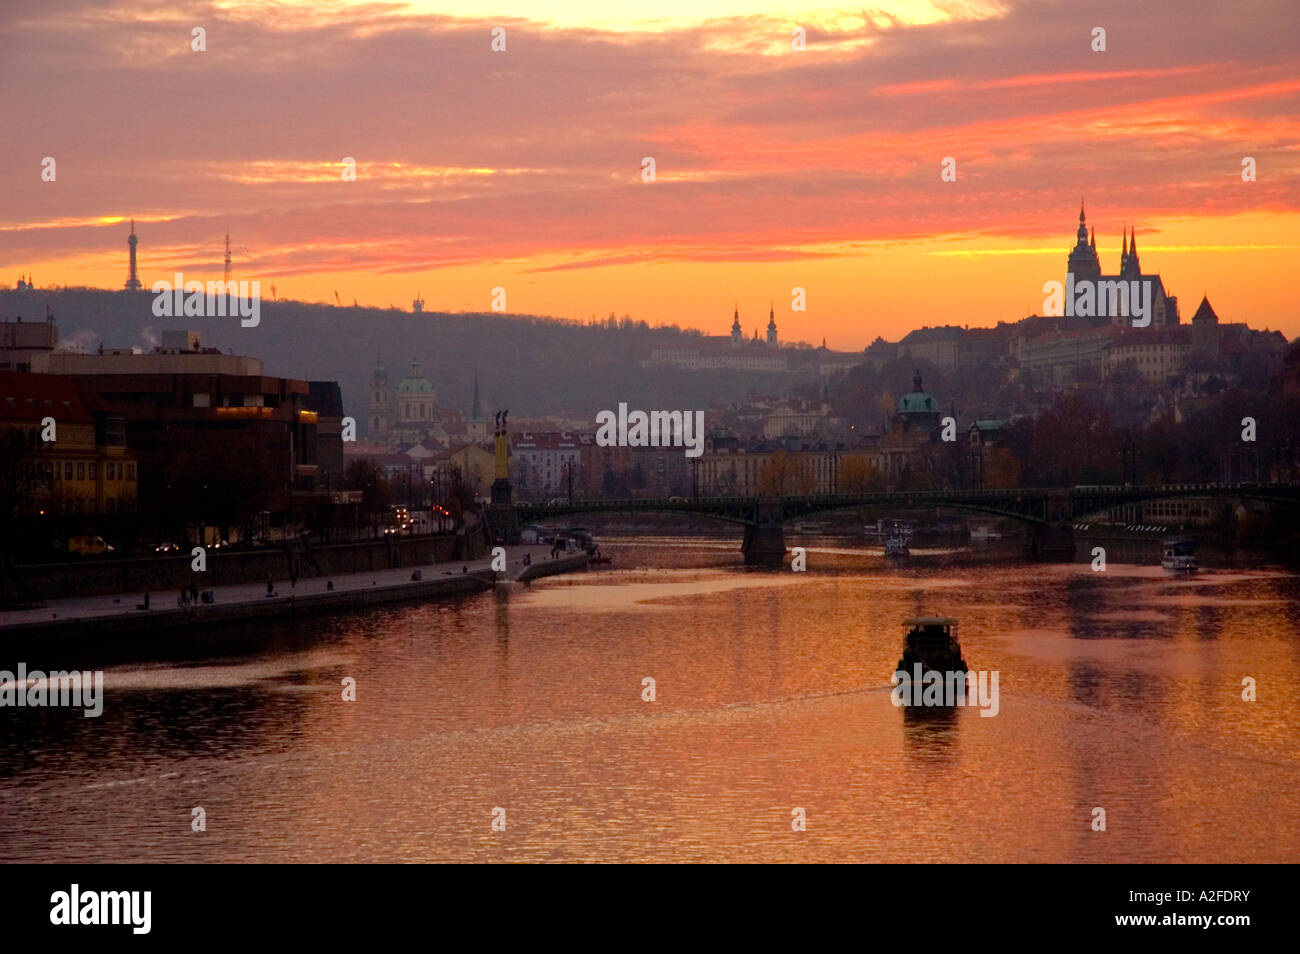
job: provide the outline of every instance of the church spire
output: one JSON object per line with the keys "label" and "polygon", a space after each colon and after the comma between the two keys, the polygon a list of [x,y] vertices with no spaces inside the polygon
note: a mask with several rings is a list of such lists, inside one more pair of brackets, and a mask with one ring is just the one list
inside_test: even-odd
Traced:
{"label": "church spire", "polygon": [[1100,275],[1100,266],[1095,247],[1095,229],[1090,239],[1090,232],[1087,224],[1085,206],[1081,200],[1075,246],[1071,248],[1067,260],[1067,273],[1073,275],[1075,280],[1096,280]]}

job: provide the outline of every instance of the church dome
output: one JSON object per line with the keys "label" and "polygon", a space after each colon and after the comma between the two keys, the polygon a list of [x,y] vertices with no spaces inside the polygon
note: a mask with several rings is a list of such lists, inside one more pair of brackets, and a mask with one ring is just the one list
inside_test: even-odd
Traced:
{"label": "church dome", "polygon": [[413,359],[410,374],[399,383],[398,392],[403,394],[420,393],[433,393],[433,387],[430,381],[422,376],[418,360]]}
{"label": "church dome", "polygon": [[931,414],[939,412],[939,405],[937,399],[922,389],[922,380],[918,371],[913,378],[913,390],[899,399],[897,403],[897,409],[900,414]]}

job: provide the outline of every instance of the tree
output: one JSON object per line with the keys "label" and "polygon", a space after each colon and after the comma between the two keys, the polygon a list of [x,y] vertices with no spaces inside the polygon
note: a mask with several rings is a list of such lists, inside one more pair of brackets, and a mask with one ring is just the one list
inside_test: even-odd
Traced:
{"label": "tree", "polygon": [[769,495],[806,494],[811,493],[815,486],[815,481],[805,461],[794,457],[784,450],[775,452],[759,472],[757,486],[759,495]]}
{"label": "tree", "polygon": [[883,492],[886,488],[886,481],[884,473],[863,456],[849,456],[840,460],[836,479],[838,493],[870,493]]}
{"label": "tree", "polygon": [[234,432],[200,443],[182,457],[173,476],[173,493],[185,522],[216,527],[222,539],[229,539],[231,526],[251,526],[255,513],[267,509],[274,486],[270,462],[266,460],[256,433]]}
{"label": "tree", "polygon": [[1034,424],[1031,462],[1033,471],[1030,479],[1039,486],[1070,486],[1080,484],[1109,483],[1117,479],[1121,465],[1117,433],[1111,415],[1081,394],[1072,393],[1059,396],[1054,404],[1039,416]]}
{"label": "tree", "polygon": [[466,513],[474,512],[478,507],[475,490],[471,482],[465,479],[459,467],[452,465],[448,470],[447,509],[456,521],[458,526],[463,525]]}
{"label": "tree", "polygon": [[983,486],[992,489],[1013,489],[1021,486],[1021,465],[1010,448],[1005,446],[995,446],[985,452],[983,464]]}
{"label": "tree", "polygon": [[379,466],[367,459],[357,459],[347,463],[344,472],[344,485],[348,490],[362,491],[361,511],[370,521],[373,526],[380,516],[386,516],[393,499],[393,492],[390,483]]}

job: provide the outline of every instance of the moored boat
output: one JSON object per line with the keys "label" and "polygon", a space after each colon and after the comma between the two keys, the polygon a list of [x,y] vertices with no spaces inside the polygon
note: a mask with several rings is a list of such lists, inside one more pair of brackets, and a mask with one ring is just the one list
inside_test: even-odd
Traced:
{"label": "moored boat", "polygon": [[1177,573],[1189,573],[1196,572],[1198,568],[1195,556],[1195,546],[1194,541],[1188,538],[1176,538],[1163,541],[1162,560],[1162,567],[1169,571]]}
{"label": "moored boat", "polygon": [[906,537],[901,534],[896,534],[886,539],[884,550],[884,554],[886,558],[898,558],[907,557],[910,552]]}

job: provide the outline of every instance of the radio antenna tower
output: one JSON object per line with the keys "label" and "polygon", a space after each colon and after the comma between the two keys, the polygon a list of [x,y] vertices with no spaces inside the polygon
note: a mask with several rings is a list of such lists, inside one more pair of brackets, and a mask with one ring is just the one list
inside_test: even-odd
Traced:
{"label": "radio antenna tower", "polygon": [[231,279],[231,261],[230,238],[228,228],[225,239],[224,272],[224,280],[227,286]]}
{"label": "radio antenna tower", "polygon": [[137,291],[143,287],[138,277],[136,256],[138,239],[134,232],[134,221],[132,217],[128,239],[129,251],[129,272],[128,279],[124,286],[126,290]]}

